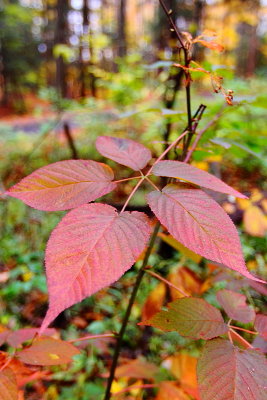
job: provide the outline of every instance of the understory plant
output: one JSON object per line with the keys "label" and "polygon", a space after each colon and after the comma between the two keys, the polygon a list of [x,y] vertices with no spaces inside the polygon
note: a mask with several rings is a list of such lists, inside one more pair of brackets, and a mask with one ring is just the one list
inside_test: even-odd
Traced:
{"label": "understory plant", "polygon": [[[164,4],[160,2],[176,35],[181,55],[176,67],[182,69],[184,74],[188,123],[184,130],[171,144],[167,144],[161,155],[155,158],[146,146],[129,139],[101,135],[96,142],[96,148],[101,155],[133,170],[134,176],[116,181],[113,171],[108,165],[91,160],[64,160],[40,168],[9,189],[6,194],[21,200],[26,204],[39,210],[50,211],[71,210],[65,215],[51,234],[46,247],[45,264],[49,297],[49,307],[40,329],[23,329],[16,332],[2,332],[1,340],[15,348],[14,354],[0,353],[3,360],[0,373],[0,399],[16,399],[18,395],[14,366],[18,362],[34,366],[44,366],[64,364],[71,361],[73,355],[80,352],[72,343],[52,338],[54,330],[48,327],[61,312],[116,281],[138,260],[142,260],[119,332],[105,334],[101,337],[112,337],[116,339],[104,400],[111,399],[111,390],[130,314],[143,276],[148,272],[169,285],[168,280],[153,272],[149,266],[149,260],[160,230],[166,231],[182,246],[220,266],[224,266],[255,282],[264,282],[251,274],[246,267],[237,230],[228,215],[206,190],[223,193],[243,199],[247,197],[213,175],[189,164],[193,153],[209,125],[200,131],[198,126],[205,108],[202,104],[192,116],[190,92],[191,71],[202,69],[191,60],[194,43],[221,51],[220,44],[202,39],[208,32],[194,39],[188,34],[179,31]],[[176,287],[180,294],[179,298],[141,323],[166,331],[174,331],[187,338],[204,340],[206,343],[198,363],[198,379],[199,395],[202,400],[266,400],[266,364],[264,355],[239,334],[238,330],[253,334],[257,333],[231,324],[232,319],[244,323],[253,323],[260,336],[266,337],[266,316],[260,314],[256,316],[254,310],[246,304],[246,297],[232,290],[222,289],[217,294],[217,300],[229,318],[227,324],[218,309],[202,298],[189,296],[182,288]],[[135,186],[120,210],[111,205],[94,201],[130,180],[137,180]],[[150,218],[143,212],[126,210],[130,201],[144,182],[151,184],[151,191],[146,194],[146,200],[154,216]],[[213,75],[211,79],[216,92],[222,92],[228,104],[232,105],[233,93],[223,89],[220,78]],[[34,378],[41,379],[46,375],[40,370],[34,370]]]}

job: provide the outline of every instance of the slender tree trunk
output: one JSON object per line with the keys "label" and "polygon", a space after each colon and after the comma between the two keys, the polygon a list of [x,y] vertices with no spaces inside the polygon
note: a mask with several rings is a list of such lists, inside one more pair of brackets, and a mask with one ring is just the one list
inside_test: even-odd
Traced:
{"label": "slender tree trunk", "polygon": [[[68,0],[57,0],[57,7],[56,5],[57,16],[55,36],[55,44],[66,44],[68,35],[67,15],[68,9]],[[62,97],[66,97],[67,95],[66,69],[66,65],[64,60],[62,56],[59,56],[56,61],[56,85],[58,90]]]}
{"label": "slender tree trunk", "polygon": [[127,53],[127,49],[126,28],[126,10],[127,0],[119,0],[118,4],[118,23],[117,44],[117,51],[118,57],[125,57]]}

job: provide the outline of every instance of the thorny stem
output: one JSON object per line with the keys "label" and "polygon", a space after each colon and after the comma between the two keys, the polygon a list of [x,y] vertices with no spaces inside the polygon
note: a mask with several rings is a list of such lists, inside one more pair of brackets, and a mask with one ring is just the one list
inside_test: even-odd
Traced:
{"label": "thorny stem", "polygon": [[156,278],[171,287],[178,291],[181,295],[185,297],[189,297],[189,295],[185,293],[182,289],[178,288],[177,286],[173,284],[169,281],[158,274],[148,269],[145,269],[145,272]]}
{"label": "thorny stem", "polygon": [[122,325],[118,335],[118,339],[115,348],[111,367],[106,389],[104,400],[109,400],[111,396],[111,392],[110,392],[113,380],[115,376],[115,372],[123,340],[124,335],[135,299],[138,290],[143,277],[145,273],[145,267],[147,266],[148,260],[152,251],[158,232],[160,228],[160,223],[158,222],[155,226],[149,245],[146,251],[145,256],[143,260],[142,266],[139,271],[137,277],[128,305],[125,315],[123,319]]}

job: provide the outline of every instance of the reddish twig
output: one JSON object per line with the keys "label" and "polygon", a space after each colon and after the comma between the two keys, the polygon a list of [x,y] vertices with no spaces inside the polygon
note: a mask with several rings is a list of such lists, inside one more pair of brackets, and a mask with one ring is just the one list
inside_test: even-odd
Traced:
{"label": "reddish twig", "polygon": [[169,286],[175,289],[176,290],[185,297],[189,297],[189,295],[185,293],[182,289],[179,288],[175,285],[170,282],[166,279],[154,272],[148,269],[145,269],[146,272],[152,276],[163,282]]}

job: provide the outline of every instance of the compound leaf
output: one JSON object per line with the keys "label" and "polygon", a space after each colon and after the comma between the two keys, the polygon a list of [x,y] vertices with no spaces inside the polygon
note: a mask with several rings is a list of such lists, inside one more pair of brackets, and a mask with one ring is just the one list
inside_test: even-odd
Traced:
{"label": "compound leaf", "polygon": [[164,331],[177,331],[182,336],[194,339],[205,339],[207,340],[223,334],[227,332],[228,328],[224,321],[220,312],[214,307],[202,299],[189,297],[178,299],[168,304],[168,311],[163,310],[157,313],[147,321],[140,323],[140,325],[149,325],[163,330]]}
{"label": "compound leaf", "polygon": [[171,184],[164,187],[162,191],[153,191],[146,196],[150,207],[160,221],[168,230],[173,237],[185,246],[196,253],[213,261],[221,263],[238,272],[248,278],[262,282],[249,273],[246,268],[237,231],[233,223],[229,217],[216,202],[200,189],[189,187],[185,184]]}
{"label": "compound leaf", "polygon": [[8,190],[7,195],[20,199],[28,205],[39,210],[50,211],[56,211],[70,209],[92,201],[110,192],[116,187],[116,183],[112,182],[114,175],[112,170],[108,165],[90,160],[66,160],[54,163],[38,169],[15,185]]}
{"label": "compound leaf", "polygon": [[152,173],[157,176],[164,176],[171,177],[183,180],[215,191],[224,193],[232,195],[236,197],[243,198],[247,198],[247,197],[226,184],[222,181],[213,175],[207,172],[183,162],[168,160],[159,162],[153,166]]}
{"label": "compound leaf", "polygon": [[41,337],[36,339],[30,347],[24,349],[18,353],[17,352],[17,357],[23,362],[27,364],[48,366],[49,365],[58,365],[68,363],[72,361],[72,357],[80,353],[80,351],[70,343],[63,341],[47,337]]}
{"label": "compound leaf", "polygon": [[42,325],[43,331],[57,315],[64,310],[117,280],[131,267],[145,248],[151,232],[151,228],[148,218],[144,213],[136,212],[124,212],[119,214],[114,207],[100,203],[84,205],[68,213],[55,228],[48,240],[45,259],[50,303],[48,312]]}
{"label": "compound leaf", "polygon": [[232,345],[229,341],[221,339],[214,339],[206,344],[197,366],[198,381],[201,399],[206,400],[266,400],[267,396],[266,388],[267,376],[267,364],[264,355],[253,349],[242,350]]}
{"label": "compound leaf", "polygon": [[131,168],[136,171],[144,168],[152,157],[150,150],[141,144],[129,139],[125,139],[121,138],[106,136],[99,136],[96,141],[96,147],[100,154],[108,158],[121,164]]}
{"label": "compound leaf", "polygon": [[15,375],[11,368],[5,368],[4,370],[0,371],[0,400],[17,400],[18,398],[18,391],[16,379]]}
{"label": "compound leaf", "polygon": [[255,317],[255,313],[254,309],[246,304],[246,297],[242,294],[231,291],[231,290],[224,289],[217,292],[216,296],[218,301],[225,311],[230,318],[243,323],[248,323],[254,321]]}

